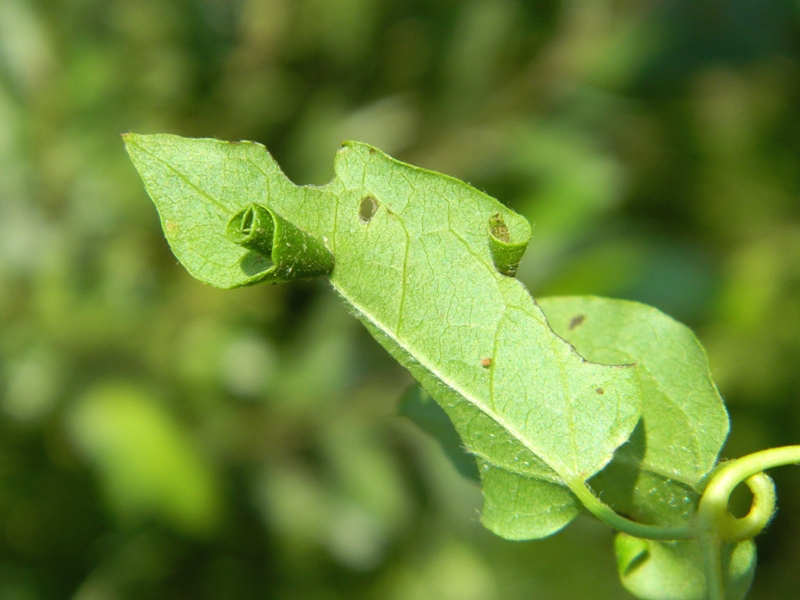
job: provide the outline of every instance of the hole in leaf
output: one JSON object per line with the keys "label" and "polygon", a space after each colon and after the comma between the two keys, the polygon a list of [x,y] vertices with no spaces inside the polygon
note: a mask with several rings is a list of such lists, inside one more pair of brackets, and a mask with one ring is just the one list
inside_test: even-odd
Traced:
{"label": "hole in leaf", "polygon": [[366,196],[361,201],[359,209],[359,220],[365,224],[369,223],[377,212],[378,206],[376,199],[371,196]]}

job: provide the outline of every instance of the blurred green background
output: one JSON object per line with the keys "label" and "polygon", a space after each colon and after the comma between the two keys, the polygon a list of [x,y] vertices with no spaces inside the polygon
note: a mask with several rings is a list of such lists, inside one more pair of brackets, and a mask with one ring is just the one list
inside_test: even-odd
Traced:
{"label": "blurred green background", "polygon": [[[333,154],[343,139],[365,140],[404,160],[465,179],[517,209],[535,223],[535,234],[519,275],[535,295],[581,293],[629,298],[653,304],[697,329],[734,423],[725,456],[800,441],[800,2],[767,0],[0,0],[0,596],[3,600],[262,599],[515,600],[630,598],[617,581],[611,531],[583,516],[554,538],[530,543],[504,542],[479,526],[480,490],[457,474],[435,442],[396,415],[395,403],[410,382],[322,282],[221,291],[199,284],[177,264],[162,236],[156,214],[118,136],[127,131],[256,140],[267,145],[295,182],[322,184],[332,175]],[[760,563],[751,598],[778,600],[800,597],[800,478],[790,468],[776,471],[781,511],[759,543]]]}

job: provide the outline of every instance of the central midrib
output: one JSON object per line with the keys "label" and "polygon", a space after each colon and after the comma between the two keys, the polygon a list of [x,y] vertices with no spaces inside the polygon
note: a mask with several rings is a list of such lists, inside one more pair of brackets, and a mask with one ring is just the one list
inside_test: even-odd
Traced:
{"label": "central midrib", "polygon": [[[560,476],[568,480],[562,470],[551,464],[541,456],[541,450],[533,446],[525,436],[496,413],[483,404],[480,400],[447,377],[439,372],[432,364],[430,360],[418,353],[413,351],[399,339],[378,319],[360,305],[337,284],[331,279],[331,283],[339,294],[351,305],[358,315],[368,321],[390,339],[404,352],[412,357],[424,368],[448,388],[471,404],[496,423],[527,449],[542,460]],[[571,478],[575,477],[574,473]]]}

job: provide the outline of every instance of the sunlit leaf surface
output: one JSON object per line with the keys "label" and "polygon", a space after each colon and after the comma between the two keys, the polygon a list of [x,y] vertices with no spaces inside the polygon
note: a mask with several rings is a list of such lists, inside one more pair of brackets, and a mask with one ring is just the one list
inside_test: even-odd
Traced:
{"label": "sunlit leaf surface", "polygon": [[[222,288],[251,284],[249,252],[224,237],[230,219],[248,205],[260,205],[328,248],[336,261],[330,278],[335,289],[381,344],[414,375],[451,418],[469,451],[479,457],[486,487],[488,526],[505,537],[540,537],[560,529],[578,513],[564,482],[581,482],[601,470],[639,421],[640,387],[635,366],[607,366],[588,362],[551,330],[525,287],[511,275],[531,232],[527,222],[497,201],[457,180],[397,162],[366,144],[348,143],[336,154],[335,177],[326,187],[294,187],[262,146],[252,143],[227,143],[214,140],[191,140],[169,135],[126,135],[126,146],[158,208],[166,236],[178,257],[195,277]],[[522,501],[536,503],[524,517],[516,507]]]}

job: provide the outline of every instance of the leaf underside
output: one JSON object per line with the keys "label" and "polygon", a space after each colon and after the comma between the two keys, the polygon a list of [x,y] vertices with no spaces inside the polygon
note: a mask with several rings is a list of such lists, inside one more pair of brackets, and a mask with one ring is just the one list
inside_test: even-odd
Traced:
{"label": "leaf underside", "polygon": [[588,360],[609,364],[636,363],[642,392],[642,416],[629,441],[618,449],[612,462],[590,482],[605,501],[618,511],[644,522],[667,524],[684,520],[693,514],[704,476],[713,468],[729,429],[728,414],[711,376],[706,354],[691,330],[653,307],[634,302],[593,297],[554,297],[540,299],[539,303],[554,331],[569,342]]}
{"label": "leaf underside", "polygon": [[577,503],[564,484],[576,485],[599,472],[629,437],[640,418],[641,379],[634,365],[603,365],[588,361],[549,328],[546,318],[525,287],[512,276],[531,231],[527,221],[492,198],[455,179],[401,163],[365,144],[346,142],[335,158],[335,177],[327,186],[297,186],[288,180],[263,146],[252,142],[229,143],[207,139],[192,140],[170,135],[124,136],[129,153],[159,211],[165,235],[177,257],[194,277],[217,287],[232,288],[253,283],[245,256],[249,251],[225,238],[229,219],[249,206],[262,206],[329,250],[335,263],[330,279],[332,286],[376,338],[415,377],[450,417],[467,450],[478,458],[487,502],[484,522],[497,534],[521,540],[555,532],[577,515]]}
{"label": "leaf underside", "polygon": [[[643,393],[642,416],[629,441],[618,449],[612,461],[589,482],[603,500],[618,512],[645,523],[674,524],[687,521],[695,514],[705,477],[715,464],[729,429],[727,412],[711,377],[707,358],[700,343],[689,329],[652,307],[633,302],[592,297],[555,297],[538,300],[554,330],[588,359],[602,363],[635,362]],[[630,592],[644,600],[705,600],[706,587],[702,552],[698,541],[665,542],[639,539],[618,533],[615,546],[621,581]],[[724,576],[727,600],[739,600],[746,595],[752,581],[756,563],[755,544],[751,541],[723,545]]]}
{"label": "leaf underside", "polygon": [[[483,522],[491,530],[509,539],[532,539],[554,533],[578,515],[578,502],[568,488],[587,481],[613,509],[644,522],[675,523],[692,516],[704,475],[713,467],[728,430],[727,414],[710,376],[704,350],[688,329],[654,309],[635,303],[594,298],[549,298],[538,304],[513,276],[530,236],[530,224],[495,200],[457,180],[401,163],[364,144],[346,143],[336,156],[334,180],[324,186],[297,186],[288,180],[263,146],[251,142],[231,143],[166,135],[143,136],[125,135],[126,147],[158,209],[165,234],[175,254],[194,277],[225,289],[327,274],[335,290],[382,345],[413,374],[423,387],[410,390],[399,409],[439,439],[461,471],[473,477],[478,470],[485,495]],[[697,594],[697,544],[650,542],[621,535],[617,544],[622,582],[641,597],[690,598]],[[732,589],[747,589],[755,558],[751,545],[730,546]],[[678,577],[693,581],[692,587],[668,591],[662,582]]]}

